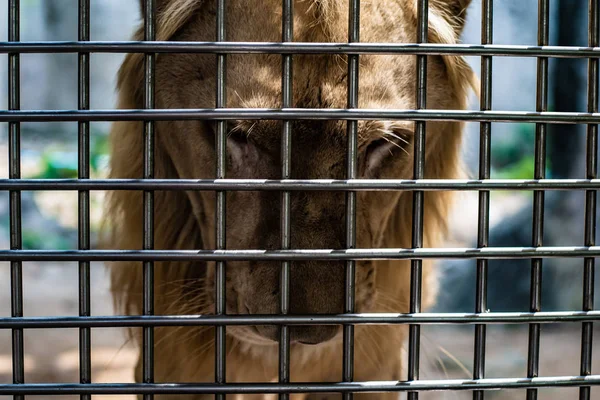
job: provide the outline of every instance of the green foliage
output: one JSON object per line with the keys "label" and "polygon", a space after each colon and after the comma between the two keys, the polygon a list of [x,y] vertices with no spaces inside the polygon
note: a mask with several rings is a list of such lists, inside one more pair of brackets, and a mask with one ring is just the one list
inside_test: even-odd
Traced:
{"label": "green foliage", "polygon": [[531,124],[520,124],[515,126],[517,131],[507,140],[493,140],[492,151],[492,158],[493,168],[500,169],[508,168],[512,164],[520,162],[525,157],[534,153],[535,125]]}
{"label": "green foliage", "polygon": [[[43,152],[40,158],[41,170],[37,175],[31,178],[42,179],[62,179],[77,178],[78,174],[78,155],[76,151],[66,151],[56,148],[50,147]],[[96,132],[91,134],[90,153],[90,164],[91,174],[97,174],[105,168],[109,153],[108,136],[102,132]]]}
{"label": "green foliage", "polygon": [[[77,150],[64,144],[45,148],[40,152],[34,152],[28,156],[37,164],[36,173],[28,177],[35,179],[73,179],[78,177],[78,155]],[[56,249],[68,249],[73,247],[72,238],[57,233],[40,232],[24,227],[22,234],[23,249],[39,250]],[[109,155],[109,149],[108,138],[105,132],[90,132],[90,152],[89,156],[90,174],[92,178],[101,174],[105,171]],[[1,226],[8,226],[8,217],[0,221]],[[97,231],[98,227],[92,223],[92,231]],[[92,200],[91,207],[99,206]],[[70,228],[64,228],[67,232]],[[49,216],[45,217],[54,218]]]}
{"label": "green foliage", "polygon": [[75,178],[77,177],[77,154],[72,152],[56,151],[50,151],[46,150],[42,155],[40,161],[42,169],[38,175],[33,178],[40,179],[52,179]]}
{"label": "green foliage", "polygon": [[53,249],[64,250],[70,248],[70,242],[60,235],[52,234],[49,235],[45,233],[27,229],[22,230],[22,245],[24,250],[49,250]]}
{"label": "green foliage", "polygon": [[533,155],[528,157],[523,157],[518,161],[514,163],[509,164],[504,168],[492,172],[492,177],[496,179],[533,179],[534,173],[534,159]]}
{"label": "green foliage", "polygon": [[[495,142],[492,146],[492,178],[499,179],[533,179],[535,162],[534,154],[535,136],[535,124],[520,124],[515,126],[516,130],[509,139]],[[546,168],[546,176],[550,177],[550,164],[547,159]]]}
{"label": "green foliage", "polygon": [[95,135],[91,145],[90,152],[90,163],[92,170],[97,172],[101,170],[106,167],[110,151],[109,144],[108,135]]}

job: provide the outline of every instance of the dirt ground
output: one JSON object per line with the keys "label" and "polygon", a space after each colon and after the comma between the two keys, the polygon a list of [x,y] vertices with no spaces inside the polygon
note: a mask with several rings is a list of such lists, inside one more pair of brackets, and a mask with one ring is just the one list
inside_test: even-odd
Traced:
{"label": "dirt ground", "polygon": [[[25,330],[25,377],[27,382],[46,383],[68,382],[75,383],[79,381],[78,329],[73,329]],[[77,264],[39,264],[25,263],[23,267],[24,295],[24,314],[28,316],[69,316],[78,314]],[[135,352],[129,347],[121,347],[125,341],[123,330],[102,328],[92,330],[92,365],[94,382],[133,382],[132,370],[135,360]],[[108,284],[106,272],[102,264],[92,264],[92,315],[113,315],[111,300],[108,296]],[[11,331],[0,331],[0,383],[12,383],[11,358]],[[0,316],[10,316],[10,266],[3,262],[0,266]],[[118,399],[118,397],[94,396],[95,399]],[[55,397],[56,400],[76,397]],[[1,400],[8,399],[0,395]]]}

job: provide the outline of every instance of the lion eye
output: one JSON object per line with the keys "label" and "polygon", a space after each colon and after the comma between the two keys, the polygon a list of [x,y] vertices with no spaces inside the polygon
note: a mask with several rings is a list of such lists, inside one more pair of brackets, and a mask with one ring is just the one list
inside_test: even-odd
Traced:
{"label": "lion eye", "polygon": [[238,165],[243,165],[248,163],[257,161],[258,157],[258,152],[256,146],[252,145],[245,133],[240,131],[228,132],[227,139],[227,152],[232,162]]}
{"label": "lion eye", "polygon": [[231,142],[233,142],[238,145],[243,145],[248,144],[248,139],[246,134],[242,132],[238,131],[232,131],[227,134],[227,140]]}
{"label": "lion eye", "polygon": [[366,166],[368,170],[372,170],[381,164],[385,158],[393,156],[393,152],[394,144],[390,141],[386,139],[378,139],[369,144],[366,150]]}
{"label": "lion eye", "polygon": [[372,170],[378,167],[387,159],[393,157],[400,157],[409,155],[409,142],[407,133],[398,132],[391,135],[387,135],[379,139],[372,141],[367,147],[365,152],[366,160],[366,166],[367,170]]}

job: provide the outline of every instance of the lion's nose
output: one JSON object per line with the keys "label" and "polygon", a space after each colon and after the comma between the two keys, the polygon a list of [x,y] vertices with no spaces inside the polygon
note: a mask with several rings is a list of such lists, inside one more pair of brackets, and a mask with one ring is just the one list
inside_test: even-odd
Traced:
{"label": "lion's nose", "polygon": [[[341,327],[337,326],[290,326],[290,339],[292,343],[298,343],[306,345],[315,345],[326,342],[334,338],[338,333]],[[280,340],[279,328],[275,326],[256,326],[256,330],[259,335],[267,339],[277,342]]]}
{"label": "lion's nose", "polygon": [[290,332],[290,338],[292,342],[296,342],[307,345],[314,345],[326,342],[334,338],[339,331],[340,326],[292,326]]}

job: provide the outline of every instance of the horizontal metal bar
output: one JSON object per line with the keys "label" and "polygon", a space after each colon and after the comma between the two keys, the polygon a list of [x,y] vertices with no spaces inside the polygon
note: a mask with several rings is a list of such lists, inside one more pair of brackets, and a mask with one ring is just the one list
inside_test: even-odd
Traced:
{"label": "horizontal metal bar", "polygon": [[489,111],[435,110],[358,109],[331,109],[281,108],[277,109],[247,108],[222,108],[218,109],[158,109],[146,110],[142,109],[122,110],[0,110],[0,122],[14,122],[103,121],[152,121],[195,120],[395,120],[440,121],[511,122],[549,123],[560,124],[600,124],[600,113],[568,112]]}
{"label": "horizontal metal bar", "polygon": [[149,384],[119,383],[67,384],[24,384],[18,385],[0,384],[0,395],[66,395],[89,394],[94,395],[109,394],[113,395],[138,394],[239,394],[262,393],[268,394],[289,393],[341,392],[345,393],[356,392],[382,392],[470,390],[522,389],[527,388],[596,386],[600,384],[600,375],[591,375],[587,376],[566,376],[527,378],[490,378],[474,380],[470,379],[401,381],[381,381],[322,383],[228,383],[224,384],[206,383],[163,383]]}
{"label": "horizontal metal bar", "polygon": [[287,179],[283,180],[249,179],[61,179],[22,179],[18,180],[0,179],[0,191],[15,190],[36,191],[79,190],[158,190],[215,191],[219,190],[234,191],[393,191],[397,190],[408,191],[418,190],[431,191],[449,190],[454,191],[503,190],[517,191],[526,190],[600,190],[600,179],[496,179],[476,180],[454,179],[423,179],[419,180],[381,179],[330,180],[326,179],[303,180]]}
{"label": "horizontal metal bar", "polygon": [[262,325],[341,325],[346,324],[365,325],[427,324],[436,325],[449,324],[453,325],[490,324],[568,323],[581,322],[596,322],[600,320],[600,311],[566,311],[562,312],[500,312],[478,313],[370,313],[326,315],[203,315],[101,316],[81,317],[77,316],[59,317],[0,317],[0,329],[36,329],[69,328],[140,327],[192,326],[239,326]]}
{"label": "horizontal metal bar", "polygon": [[449,259],[507,259],[600,257],[600,246],[563,246],[559,247],[493,247],[471,248],[429,248],[337,249],[316,249],[268,250],[113,250],[0,250],[0,261],[161,261],[233,261],[258,260],[271,261],[332,260],[342,261],[353,260],[376,260]]}
{"label": "horizontal metal bar", "polygon": [[376,43],[354,43],[250,42],[204,42],[162,41],[151,42],[139,41],[93,41],[89,42],[75,41],[35,41],[15,43],[0,41],[0,53],[70,53],[81,52],[104,53],[145,53],[149,52],[162,53],[259,54],[369,54],[454,55],[477,56],[547,57],[574,58],[593,58],[600,57],[600,47],[552,46],[459,44]]}

